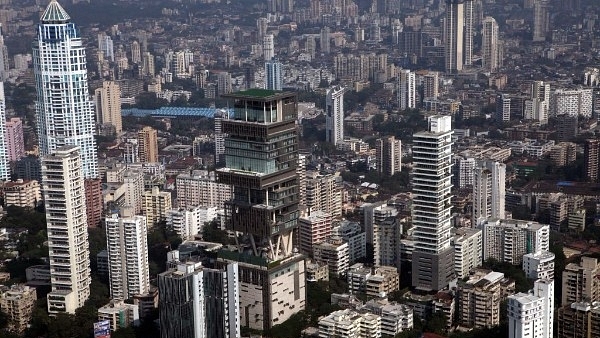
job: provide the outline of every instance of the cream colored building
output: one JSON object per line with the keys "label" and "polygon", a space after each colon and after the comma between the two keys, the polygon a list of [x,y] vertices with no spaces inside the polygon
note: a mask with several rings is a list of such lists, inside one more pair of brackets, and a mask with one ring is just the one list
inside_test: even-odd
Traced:
{"label": "cream colored building", "polygon": [[4,197],[4,205],[8,207],[12,205],[22,207],[28,207],[33,208],[37,206],[42,200],[39,182],[35,180],[24,180],[20,179],[18,180],[5,183],[2,189]]}
{"label": "cream colored building", "polygon": [[111,331],[115,331],[119,329],[139,324],[139,313],[138,306],[133,304],[128,304],[121,300],[111,300],[109,303],[98,309],[98,321],[109,320]]}
{"label": "cream colored building", "polygon": [[315,261],[329,264],[328,265],[330,274],[335,275],[341,275],[345,274],[349,266],[349,250],[348,243],[339,237],[333,236],[313,246],[313,256]]}
{"label": "cream colored building", "polygon": [[457,278],[461,279],[469,275],[471,270],[482,265],[482,233],[481,229],[465,228],[458,228],[452,242],[454,249],[454,265]]}
{"label": "cream colored building", "polygon": [[158,187],[153,187],[152,190],[145,191],[143,195],[142,212],[146,218],[148,227],[151,228],[158,223],[162,221],[167,219],[167,212],[172,209],[171,193],[166,191],[160,191]]}
{"label": "cream colored building", "polygon": [[370,313],[359,313],[349,309],[344,310],[339,310],[319,319],[318,325],[320,338],[340,337],[349,338],[381,338],[381,317]]}
{"label": "cream colored building", "polygon": [[176,179],[177,205],[180,208],[188,208],[200,206],[223,208],[225,202],[231,199],[233,190],[231,185],[216,182],[215,172],[201,171],[195,171],[190,175],[178,175]]}
{"label": "cream colored building", "polygon": [[566,306],[572,303],[585,301],[590,302],[595,302],[600,300],[600,266],[597,258],[586,257],[582,257],[580,264],[572,263],[567,264],[563,272],[562,285],[562,291],[561,306]]}
{"label": "cream colored building", "polygon": [[157,131],[151,127],[146,126],[138,132],[138,143],[139,161],[145,163],[153,163],[158,162],[158,152]]}
{"label": "cream colored building", "polygon": [[119,85],[113,81],[104,81],[101,87],[95,90],[95,96],[94,94],[96,113],[97,121],[99,125],[108,124],[113,125],[117,134],[122,133],[121,98],[120,100],[121,92]]}
{"label": "cream colored building", "polygon": [[500,304],[506,297],[508,288],[514,292],[514,282],[505,278],[503,273],[483,270],[477,270],[466,282],[460,281],[457,288],[458,310],[458,321],[461,326],[472,328],[488,328],[499,325],[500,319]]}
{"label": "cream colored building", "polygon": [[305,189],[306,193],[306,206],[314,211],[319,210],[329,213],[334,219],[342,217],[342,198],[341,177],[337,175],[322,175],[316,172],[310,171],[306,173],[306,185]]}
{"label": "cream colored building", "polygon": [[37,299],[36,288],[23,285],[14,285],[9,289],[0,293],[0,309],[8,318],[8,329],[21,334],[27,327],[30,321]]}

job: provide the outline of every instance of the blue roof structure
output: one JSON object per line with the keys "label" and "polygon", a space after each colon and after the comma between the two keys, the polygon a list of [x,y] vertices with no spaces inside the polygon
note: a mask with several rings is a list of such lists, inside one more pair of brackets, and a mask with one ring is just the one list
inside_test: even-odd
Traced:
{"label": "blue roof structure", "polygon": [[[211,108],[201,108],[179,107],[163,107],[154,110],[150,109],[140,109],[136,108],[128,109],[122,109],[121,115],[126,116],[145,117],[145,116],[168,117],[174,118],[179,117],[200,117],[213,118],[216,112],[223,109]],[[229,109],[229,116],[233,116],[233,109]]]}

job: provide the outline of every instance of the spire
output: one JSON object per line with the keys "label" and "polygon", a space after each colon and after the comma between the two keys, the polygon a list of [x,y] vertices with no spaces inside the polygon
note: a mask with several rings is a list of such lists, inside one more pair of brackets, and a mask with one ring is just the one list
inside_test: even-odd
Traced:
{"label": "spire", "polygon": [[69,21],[70,17],[61,5],[55,0],[51,0],[49,4],[44,12],[41,17],[42,23],[65,23]]}

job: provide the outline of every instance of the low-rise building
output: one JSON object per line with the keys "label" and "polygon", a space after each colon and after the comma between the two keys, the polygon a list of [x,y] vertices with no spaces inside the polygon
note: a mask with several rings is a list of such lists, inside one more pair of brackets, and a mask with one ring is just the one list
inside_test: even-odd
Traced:
{"label": "low-rise building", "polygon": [[98,321],[109,320],[111,331],[115,331],[119,329],[128,327],[133,325],[136,326],[139,324],[139,310],[137,305],[125,303],[123,300],[111,300],[109,303],[98,309]]}
{"label": "low-rise building", "polygon": [[554,262],[555,256],[552,252],[543,250],[534,253],[530,253],[523,256],[523,270],[527,278],[535,280],[540,279],[554,279]]}
{"label": "low-rise building", "polygon": [[1,292],[0,297],[0,309],[8,318],[8,323],[7,328],[11,331],[21,333],[26,329],[30,321],[37,299],[36,289],[25,285],[13,285],[8,289]]}
{"label": "low-rise building", "polygon": [[322,338],[336,337],[355,338],[381,338],[381,317],[370,313],[361,313],[348,309],[336,311],[326,316],[320,318],[318,323],[319,329],[319,337]]}
{"label": "low-rise building", "polygon": [[2,192],[4,197],[4,206],[8,207],[12,205],[25,208],[35,208],[42,200],[39,182],[35,180],[25,180],[19,179],[15,181],[6,182],[2,188]]}
{"label": "low-rise building", "polygon": [[306,261],[306,277],[308,282],[329,281],[329,271],[327,263],[321,263],[310,261]]}
{"label": "low-rise building", "polygon": [[399,333],[413,328],[413,309],[407,305],[390,302],[386,299],[375,299],[367,302],[363,308],[363,309],[381,317],[381,334],[392,337]]}

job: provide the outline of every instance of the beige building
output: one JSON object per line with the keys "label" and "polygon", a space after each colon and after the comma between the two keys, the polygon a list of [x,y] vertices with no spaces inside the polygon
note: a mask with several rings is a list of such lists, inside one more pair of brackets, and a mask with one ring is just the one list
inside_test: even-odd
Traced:
{"label": "beige building", "polygon": [[394,136],[377,139],[376,145],[377,171],[384,175],[391,176],[401,171],[401,158],[402,160],[401,144],[401,140],[396,140]]}
{"label": "beige building", "polygon": [[330,274],[335,275],[340,275],[345,274],[349,266],[349,250],[348,243],[341,238],[336,236],[332,236],[324,241],[313,246],[313,257],[316,262],[322,262],[328,265]]}
{"label": "beige building", "polygon": [[365,288],[367,297],[381,297],[387,295],[392,292],[399,290],[399,275],[398,271],[395,267],[383,266],[378,267],[374,268],[374,273],[366,279],[366,286]]}
{"label": "beige building", "polygon": [[572,263],[567,264],[563,272],[562,285],[562,291],[561,306],[567,306],[572,303],[585,301],[590,302],[595,302],[600,300],[600,266],[596,258],[586,257],[582,257],[580,264]]}
{"label": "beige building", "polygon": [[158,187],[153,187],[152,190],[145,191],[143,195],[142,212],[145,217],[146,215],[147,224],[149,228],[162,221],[167,219],[167,212],[172,209],[171,193],[166,191],[160,191]]}
{"label": "beige building", "polygon": [[313,251],[313,245],[323,241],[332,234],[332,218],[330,214],[322,211],[314,211],[309,215],[299,218],[298,222],[299,226],[299,234],[300,250],[307,255],[312,255]]}
{"label": "beige building", "polygon": [[13,205],[21,207],[27,207],[34,208],[42,201],[40,186],[37,180],[20,180],[5,183],[2,189],[4,200],[4,205],[7,207]]}
{"label": "beige building", "polygon": [[458,285],[457,297],[458,301],[458,321],[461,326],[472,328],[489,328],[500,324],[500,304],[506,297],[510,291],[514,291],[514,282],[504,277],[503,273],[484,270],[476,270],[469,278],[466,282],[460,281]]}
{"label": "beige building", "polygon": [[23,285],[13,285],[11,288],[5,291],[0,294],[0,309],[8,318],[8,329],[13,332],[22,333],[27,327],[30,321],[37,299],[36,288]]}
{"label": "beige building", "polygon": [[322,263],[314,262],[307,260],[305,264],[306,264],[306,279],[308,282],[325,281],[329,281],[329,271],[327,263]]}
{"label": "beige building", "polygon": [[216,181],[215,172],[201,171],[195,171],[190,175],[178,175],[176,179],[177,205],[180,208],[187,208],[199,206],[214,207],[222,209],[225,202],[230,200],[232,196],[232,186],[227,184],[217,183]]}
{"label": "beige building", "polygon": [[377,338],[381,337],[381,317],[370,313],[359,313],[349,309],[339,310],[319,319],[318,325],[320,338],[338,337],[353,338]]}
{"label": "beige building", "polygon": [[314,211],[319,210],[329,213],[334,219],[341,218],[342,214],[342,198],[341,177],[337,175],[322,175],[316,172],[310,171],[306,173],[306,185],[305,189],[306,193],[306,206]]}
{"label": "beige building", "polygon": [[116,82],[110,81],[104,81],[101,88],[96,89],[94,97],[95,101],[96,115],[98,124],[102,125],[111,124],[115,129],[116,134],[122,133],[121,98],[120,100],[121,92],[120,87]]}
{"label": "beige building", "polygon": [[138,142],[139,162],[148,163],[153,163],[158,162],[158,150],[157,131],[151,127],[146,126],[138,132]]}
{"label": "beige building", "polygon": [[557,335],[558,338],[593,338],[600,337],[600,303],[578,302],[558,308],[557,320],[558,324]]}

